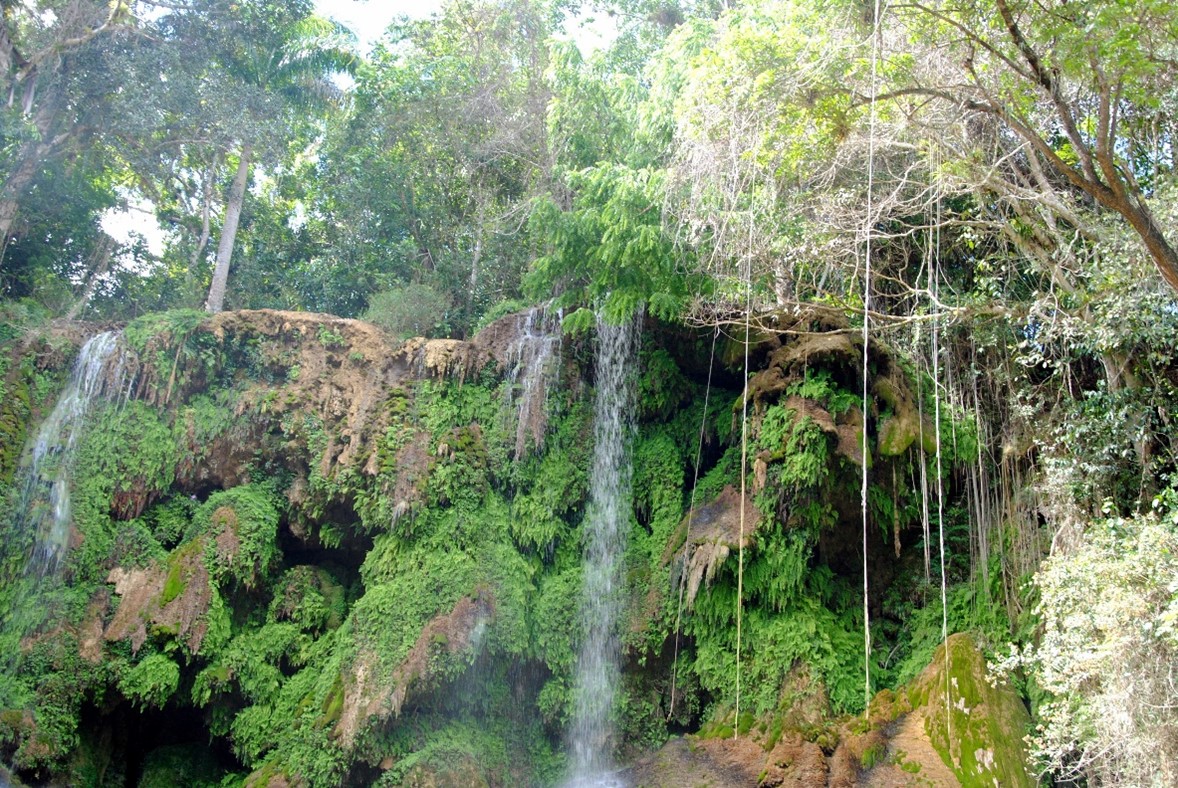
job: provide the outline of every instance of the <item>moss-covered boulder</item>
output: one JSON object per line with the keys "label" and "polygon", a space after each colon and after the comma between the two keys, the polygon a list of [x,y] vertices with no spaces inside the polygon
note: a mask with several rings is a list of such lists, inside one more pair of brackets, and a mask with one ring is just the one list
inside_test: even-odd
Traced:
{"label": "moss-covered boulder", "polygon": [[960,633],[952,635],[937,650],[928,668],[898,696],[923,716],[925,732],[941,758],[954,772],[965,788],[973,786],[1035,786],[1037,782],[1027,769],[1028,756],[1023,739],[1030,725],[1029,713],[1012,687],[991,684],[983,656],[970,636]]}

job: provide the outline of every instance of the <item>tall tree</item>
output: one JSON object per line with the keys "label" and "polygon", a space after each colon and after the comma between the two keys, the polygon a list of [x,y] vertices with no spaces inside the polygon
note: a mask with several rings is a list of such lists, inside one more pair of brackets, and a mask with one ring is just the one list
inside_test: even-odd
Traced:
{"label": "tall tree", "polygon": [[22,200],[42,168],[50,159],[62,157],[87,134],[106,125],[101,118],[106,108],[105,97],[119,87],[117,70],[92,67],[112,50],[101,51],[117,38],[132,35],[137,23],[131,12],[131,4],[125,1],[69,0],[34,4],[4,3],[0,26],[0,116],[0,132],[6,152],[0,164],[4,168],[0,185],[0,241],[9,237]]}
{"label": "tall tree", "polygon": [[284,4],[260,3],[243,8],[234,6],[218,55],[220,72],[240,81],[245,97],[253,99],[250,109],[255,111],[254,124],[239,124],[239,119],[223,114],[222,121],[239,129],[236,171],[228,195],[211,285],[205,307],[211,313],[223,309],[229,270],[256,146],[264,142],[273,150],[288,138],[290,128],[329,106],[342,95],[332,76],[354,70],[355,58],[344,30],[332,22],[310,15],[309,3]]}
{"label": "tall tree", "polygon": [[1148,197],[1158,175],[1172,172],[1175,129],[1173,109],[1178,90],[1173,66],[1178,38],[1178,3],[1168,0],[1116,3],[1099,0],[1050,0],[1044,3],[1021,0],[973,0],[951,6],[915,2],[896,5],[895,12],[927,54],[936,53],[934,69],[914,72],[912,81],[888,95],[927,95],[998,122],[1021,142],[1032,162],[1100,208],[1120,216],[1137,234],[1165,283],[1178,292],[1178,250],[1172,233],[1153,216]]}

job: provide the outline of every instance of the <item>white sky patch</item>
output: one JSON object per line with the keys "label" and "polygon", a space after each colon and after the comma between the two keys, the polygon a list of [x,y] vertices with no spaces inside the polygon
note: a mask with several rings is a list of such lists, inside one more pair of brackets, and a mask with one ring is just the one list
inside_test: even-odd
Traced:
{"label": "white sky patch", "polygon": [[424,18],[441,11],[442,0],[315,0],[315,12],[321,16],[333,19],[351,29],[358,36],[361,52],[368,53],[394,19],[403,15],[413,18]]}
{"label": "white sky patch", "polygon": [[[358,36],[361,52],[369,53],[394,19],[404,15],[419,20],[442,12],[443,0],[315,0],[315,9],[318,14],[338,21],[353,31]],[[603,12],[595,12],[585,9],[577,16],[566,20],[561,37],[574,41],[585,57],[608,46],[616,38],[618,31],[616,18]]]}
{"label": "white sky patch", "polygon": [[102,214],[100,221],[102,229],[116,241],[121,244],[131,244],[136,236],[140,236],[144,239],[151,254],[156,257],[161,257],[170,234],[159,225],[155,215],[154,207],[150,202],[135,194],[125,194],[127,208],[109,209]]}
{"label": "white sky patch", "polygon": [[593,53],[606,48],[615,40],[619,33],[616,17],[601,11],[583,10],[578,16],[565,19],[562,38],[567,38],[575,43],[584,58],[588,59]]}

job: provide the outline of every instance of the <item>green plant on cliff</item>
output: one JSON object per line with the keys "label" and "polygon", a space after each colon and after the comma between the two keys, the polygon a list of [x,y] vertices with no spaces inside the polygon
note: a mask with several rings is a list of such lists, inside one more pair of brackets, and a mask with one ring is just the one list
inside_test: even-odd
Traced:
{"label": "green plant on cliff", "polygon": [[434,337],[446,335],[450,320],[449,314],[453,307],[447,294],[428,284],[420,283],[410,283],[405,285],[376,293],[370,297],[368,306],[363,318],[381,327],[397,339],[402,340],[414,337]]}
{"label": "green plant on cliff", "polygon": [[268,484],[256,485],[243,485],[215,493],[193,514],[193,525],[196,531],[208,535],[205,562],[211,579],[222,587],[237,583],[249,590],[264,582],[279,557],[277,542],[279,517],[274,490]]}
{"label": "green plant on cliff", "polygon": [[1036,610],[1043,630],[1037,641],[1013,652],[998,663],[1005,673],[1021,666],[1048,695],[1038,710],[1039,724],[1030,738],[1034,758],[1043,771],[1104,784],[1168,784],[1175,776],[1178,697],[1171,676],[1178,654],[1178,492],[1169,488],[1155,500],[1153,509],[1132,517],[1112,516],[1090,524],[1067,552],[1048,558],[1034,582],[1040,597]]}
{"label": "green plant on cliff", "polygon": [[156,653],[150,655],[123,673],[118,686],[122,694],[141,707],[162,707],[172,696],[179,686],[180,674],[179,666],[171,659],[163,654]]}

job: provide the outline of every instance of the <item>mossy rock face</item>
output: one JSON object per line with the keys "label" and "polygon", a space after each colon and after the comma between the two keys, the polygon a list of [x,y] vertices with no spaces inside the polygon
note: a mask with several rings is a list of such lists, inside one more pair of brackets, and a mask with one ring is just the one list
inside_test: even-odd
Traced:
{"label": "mossy rock face", "polygon": [[936,439],[935,426],[920,414],[911,385],[899,370],[894,369],[890,376],[879,377],[874,380],[872,389],[879,402],[886,407],[886,414],[881,416],[878,430],[877,447],[880,456],[900,456],[916,443],[920,449],[929,454],[936,452]]}
{"label": "mossy rock face", "polygon": [[906,414],[894,414],[883,420],[879,428],[878,443],[879,454],[883,456],[898,456],[904,453],[913,443],[917,437],[919,425],[914,423],[912,419]]}
{"label": "mossy rock face", "polygon": [[[1006,787],[1035,786],[1036,781],[1027,769],[1027,753],[1023,739],[1030,725],[1029,714],[1014,690],[1007,685],[992,686],[988,680],[985,659],[969,635],[959,633],[951,636],[938,648],[930,665],[908,688],[907,695],[912,707],[922,709],[925,721],[925,731],[941,758],[955,773],[965,788],[1000,785]],[[948,681],[946,681],[946,648],[948,652]]]}
{"label": "mossy rock face", "polygon": [[248,775],[242,784],[246,788],[305,788],[307,781],[298,776],[292,776],[284,772],[281,766],[268,762],[263,767]]}
{"label": "mossy rock face", "polygon": [[452,764],[436,768],[428,765],[419,765],[410,770],[403,780],[402,785],[417,788],[487,788],[490,784],[478,763],[471,757],[465,757]]}

